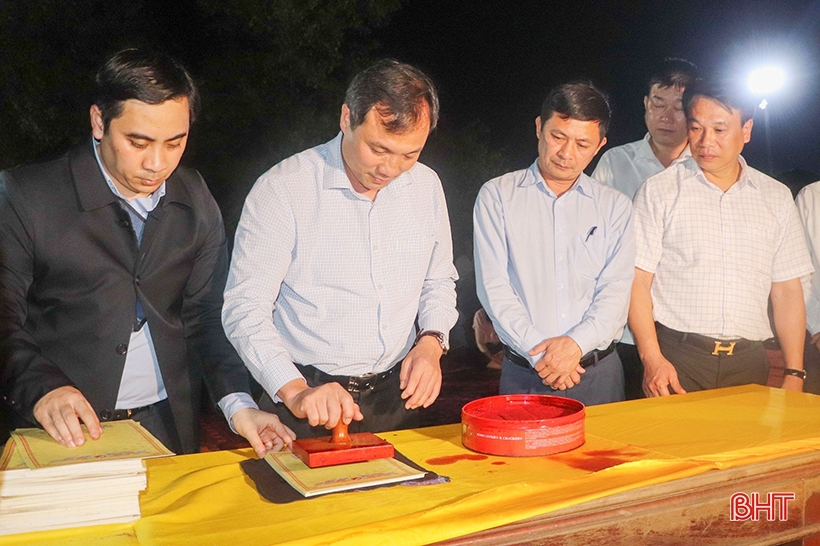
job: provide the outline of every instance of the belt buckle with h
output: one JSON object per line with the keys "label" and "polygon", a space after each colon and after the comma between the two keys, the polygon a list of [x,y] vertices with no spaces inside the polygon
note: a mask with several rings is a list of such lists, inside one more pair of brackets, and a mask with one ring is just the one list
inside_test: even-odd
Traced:
{"label": "belt buckle with h", "polygon": [[713,352],[710,354],[718,356],[721,352],[725,352],[727,356],[732,356],[735,346],[736,342],[734,341],[728,342],[725,347],[721,341],[715,341],[715,346]]}

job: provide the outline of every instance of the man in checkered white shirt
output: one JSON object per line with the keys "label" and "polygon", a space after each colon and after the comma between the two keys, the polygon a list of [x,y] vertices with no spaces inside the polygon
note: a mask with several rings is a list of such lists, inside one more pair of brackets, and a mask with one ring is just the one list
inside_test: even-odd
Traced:
{"label": "man in checkered white shirt", "polygon": [[762,341],[772,336],[767,310],[771,294],[775,327],[786,361],[783,388],[800,392],[805,375],[802,357],[805,329],[805,309],[800,279],[813,271],[797,212],[789,190],[784,185],[748,166],[740,154],[752,133],[754,104],[716,82],[698,82],[685,89],[683,101],[687,116],[692,157],[648,179],[635,195],[634,209],[637,244],[636,270],[628,319],[645,369],[644,390],[649,397],[751,383],[766,384],[770,365]]}
{"label": "man in checkered white shirt", "polygon": [[417,408],[430,406],[438,396],[441,384],[440,358],[448,344],[448,334],[457,317],[450,225],[441,184],[435,172],[416,161],[438,119],[438,98],[430,78],[411,66],[387,59],[361,72],[348,88],[340,119],[341,133],[331,141],[286,159],[260,177],[247,199],[237,231],[223,310],[223,324],[228,336],[252,374],[268,392],[259,404],[273,411],[301,437],[322,435],[340,421],[352,423],[351,430],[383,431],[417,426]]}

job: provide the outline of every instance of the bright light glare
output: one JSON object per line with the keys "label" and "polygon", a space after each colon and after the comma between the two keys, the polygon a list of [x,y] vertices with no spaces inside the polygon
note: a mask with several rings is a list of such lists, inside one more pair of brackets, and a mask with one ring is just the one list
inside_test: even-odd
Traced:
{"label": "bright light glare", "polygon": [[768,105],[768,103],[766,99],[763,99],[761,103],[760,102],[759,107],[761,110],[765,110],[765,109]]}
{"label": "bright light glare", "polygon": [[774,92],[781,88],[785,82],[785,74],[781,68],[773,66],[769,66],[758,69],[751,73],[747,82],[750,90],[757,96],[764,96]]}

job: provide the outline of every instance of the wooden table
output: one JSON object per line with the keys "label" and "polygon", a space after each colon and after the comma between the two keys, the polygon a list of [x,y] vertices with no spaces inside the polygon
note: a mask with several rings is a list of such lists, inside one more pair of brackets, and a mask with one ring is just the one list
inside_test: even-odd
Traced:
{"label": "wooden table", "polygon": [[[459,424],[382,434],[410,459],[451,479],[448,484],[396,487],[340,494],[276,505],[261,498],[237,463],[253,456],[251,450],[207,453],[147,461],[149,487],[141,498],[143,517],[136,523],[0,537],[0,546],[15,544],[110,545],[114,546],[211,544],[250,545],[285,544],[424,544],[441,541],[447,544],[752,544],[780,544],[810,536],[807,545],[820,541],[820,396],[750,386],[657,399],[633,401],[588,408],[585,445],[569,453],[537,458],[511,458],[476,455],[461,446]],[[730,521],[730,498],[735,493],[793,492],[786,521]]]}

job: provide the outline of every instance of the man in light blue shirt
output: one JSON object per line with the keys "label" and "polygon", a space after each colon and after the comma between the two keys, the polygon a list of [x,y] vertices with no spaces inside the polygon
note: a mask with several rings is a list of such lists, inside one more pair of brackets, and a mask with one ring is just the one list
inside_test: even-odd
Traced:
{"label": "man in light blue shirt", "polygon": [[223,323],[229,338],[253,375],[267,391],[259,406],[273,411],[300,437],[324,435],[340,421],[351,424],[351,430],[385,431],[417,426],[417,409],[434,403],[441,386],[440,357],[447,347],[449,332],[457,317],[451,234],[445,199],[437,174],[417,161],[438,116],[438,100],[432,81],[414,67],[386,59],[361,72],[351,83],[341,109],[340,133],[329,142],[287,158],[260,177],[246,200],[237,231],[223,309]]}
{"label": "man in light blue shirt", "polygon": [[539,157],[528,169],[512,172],[487,182],[479,192],[474,211],[474,239],[478,295],[505,347],[500,389],[502,394],[523,393],[561,394],[589,405],[624,400],[623,369],[612,342],[621,336],[626,319],[632,279],[634,275],[635,243],[631,222],[633,208],[627,196],[584,175],[582,171],[606,142],[605,134],[611,117],[606,97],[591,84],[577,83],[560,86],[550,92],[535,123]]}

